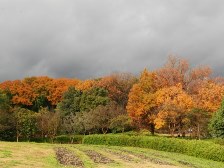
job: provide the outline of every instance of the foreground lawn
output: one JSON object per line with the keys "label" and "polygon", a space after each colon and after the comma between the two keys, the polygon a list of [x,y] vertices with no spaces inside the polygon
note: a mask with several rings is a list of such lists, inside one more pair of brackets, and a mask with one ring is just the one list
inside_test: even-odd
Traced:
{"label": "foreground lawn", "polygon": [[[115,167],[120,168],[143,168],[147,167],[152,168],[224,168],[224,163],[212,161],[184,155],[180,154],[172,153],[140,148],[132,147],[99,146],[97,145],[70,145],[50,144],[28,143],[22,143],[0,142],[0,168],[9,168],[13,167],[18,168],[53,168],[70,167],[101,168],[111,168]],[[59,164],[61,163],[66,165]]]}

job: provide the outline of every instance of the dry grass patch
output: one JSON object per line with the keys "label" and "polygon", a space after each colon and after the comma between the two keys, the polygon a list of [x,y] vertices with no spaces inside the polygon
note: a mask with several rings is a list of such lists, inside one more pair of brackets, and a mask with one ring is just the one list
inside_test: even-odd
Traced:
{"label": "dry grass patch", "polygon": [[8,168],[12,167],[19,168],[25,168],[23,167],[30,168],[51,168],[52,166],[53,165],[57,167],[56,163],[56,159],[54,159],[54,150],[53,150],[51,145],[45,144],[25,143],[16,143],[4,142],[0,142],[0,156],[1,155],[5,153],[1,151],[3,149],[6,151],[10,151],[10,156],[8,157],[0,157],[0,167],[3,168]]}

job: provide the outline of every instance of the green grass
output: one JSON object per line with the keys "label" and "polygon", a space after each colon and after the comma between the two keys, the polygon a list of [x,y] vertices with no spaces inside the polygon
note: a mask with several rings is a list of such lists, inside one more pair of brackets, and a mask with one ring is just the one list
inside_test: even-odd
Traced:
{"label": "green grass", "polygon": [[8,150],[0,150],[0,158],[7,158],[12,156],[12,152]]}

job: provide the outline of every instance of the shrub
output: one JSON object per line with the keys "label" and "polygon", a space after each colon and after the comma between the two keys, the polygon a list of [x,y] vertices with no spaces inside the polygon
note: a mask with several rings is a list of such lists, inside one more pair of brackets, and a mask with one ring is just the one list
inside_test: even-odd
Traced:
{"label": "shrub", "polygon": [[207,140],[214,143],[216,144],[223,145],[224,145],[224,139],[220,138],[215,138]]}
{"label": "shrub", "polygon": [[172,138],[159,137],[149,136],[138,136],[116,135],[88,135],[83,138],[83,143],[86,144],[104,145],[123,146],[127,146],[138,147],[147,148],[164,151],[180,153],[192,156],[219,161],[224,161],[224,147],[220,145],[205,141],[197,140],[188,140]]}
{"label": "shrub", "polygon": [[83,137],[85,136],[81,135],[60,135],[62,136],[58,136],[54,138],[54,143],[59,143],[66,144],[70,143],[68,144],[77,144],[82,143]]}
{"label": "shrub", "polygon": [[[31,137],[30,142],[43,143],[51,143],[51,139],[49,138],[43,138],[35,137],[37,138],[32,138]],[[22,141],[26,142],[28,140],[24,139],[19,140]]]}

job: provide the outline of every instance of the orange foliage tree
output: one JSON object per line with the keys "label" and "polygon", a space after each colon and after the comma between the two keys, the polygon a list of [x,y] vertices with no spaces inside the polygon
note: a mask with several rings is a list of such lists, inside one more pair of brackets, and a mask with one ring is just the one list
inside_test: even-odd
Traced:
{"label": "orange foliage tree", "polygon": [[183,59],[172,56],[171,55],[168,59],[167,63],[161,68],[155,71],[156,75],[157,78],[156,83],[159,88],[174,86],[181,84],[183,88],[187,93],[191,94],[195,94],[201,86],[202,82],[206,79],[206,80],[211,78],[210,77],[212,71],[209,67],[205,66],[196,67],[194,68],[190,68],[188,61]]}
{"label": "orange foliage tree", "polygon": [[34,101],[37,95],[33,92],[32,88],[25,80],[21,81],[20,80],[17,80],[13,81],[8,81],[1,84],[1,88],[4,90],[8,90],[13,96],[12,99],[12,103],[15,104],[29,106],[31,106],[33,101]]}
{"label": "orange foliage tree", "polygon": [[76,79],[54,79],[47,77],[30,77],[22,80],[8,81],[4,82],[0,84],[0,88],[5,91],[9,92],[12,96],[12,103],[15,105],[32,106],[36,104],[39,98],[43,98],[50,103],[50,106],[56,106],[59,101],[61,101],[63,93],[71,86],[76,86],[80,81]]}
{"label": "orange foliage tree", "polygon": [[213,112],[217,111],[220,106],[221,103],[224,96],[224,85],[219,83],[216,83],[212,81],[206,81],[208,82],[204,82],[202,86],[199,90],[197,95],[195,96],[195,100],[197,103],[197,108],[199,108],[209,112]]}
{"label": "orange foliage tree", "polygon": [[[211,110],[211,106],[219,107],[216,105],[221,103],[221,99],[220,98],[215,100],[215,101],[210,100],[210,108],[209,106],[205,106],[205,97],[206,97],[204,92],[212,92],[212,90],[206,90],[205,88],[207,81],[213,81],[214,83],[218,83],[215,81],[222,81],[217,79],[216,80],[212,79],[211,76],[212,71],[209,67],[205,66],[200,66],[192,68],[190,68],[188,61],[183,59],[172,56],[171,55],[168,59],[167,63],[161,68],[155,71],[156,75],[156,79],[155,81],[158,88],[162,89],[166,88],[175,87],[179,85],[182,86],[182,91],[188,95],[193,100],[194,104],[194,105],[191,110],[187,109],[188,113],[188,117],[191,118],[189,122],[193,122],[195,125],[199,125],[200,121],[201,120],[193,121],[192,120],[192,118],[206,118],[204,117],[208,115],[201,111],[207,111]],[[159,115],[157,119],[157,124],[160,122],[162,124],[164,121],[160,115],[162,114],[160,112]],[[186,114],[182,114],[184,115],[180,118],[185,118]],[[191,126],[189,126],[189,129],[192,130]],[[202,123],[206,125],[208,123]],[[211,96],[210,98],[206,98],[208,99],[212,98]],[[181,124],[182,126],[186,124]],[[168,112],[166,112],[167,114],[168,116]],[[213,93],[215,94],[214,90]],[[187,118],[186,120],[183,121],[187,121]]]}
{"label": "orange foliage tree", "polygon": [[145,69],[141,74],[140,78],[138,83],[134,84],[129,94],[129,97],[127,107],[127,111],[129,115],[132,119],[135,124],[139,127],[149,127],[150,130],[153,135],[155,126],[154,121],[156,117],[156,105],[155,96],[156,88],[154,84],[155,76],[155,74],[150,72]]}
{"label": "orange foliage tree", "polygon": [[49,89],[49,96],[47,96],[48,101],[51,102],[52,105],[55,106],[62,100],[63,92],[64,94],[66,90],[67,91],[69,87],[75,87],[80,81],[76,79],[68,79],[64,78],[60,78],[58,79],[54,79],[49,86],[48,91]]}
{"label": "orange foliage tree", "polygon": [[81,81],[74,87],[78,90],[79,90],[83,91],[92,89],[96,84],[98,82],[95,80],[83,80],[85,81]]}
{"label": "orange foliage tree", "polygon": [[117,74],[112,74],[112,75],[101,78],[97,84],[98,87],[101,87],[107,90],[108,90],[110,99],[116,102],[120,105],[124,107],[127,105],[128,97],[128,95],[134,83],[138,82],[137,81],[136,77],[128,73],[115,73]]}
{"label": "orange foliage tree", "polygon": [[182,88],[181,84],[178,85],[160,89],[156,93],[156,101],[158,108],[159,106],[159,111],[156,119],[155,120],[156,128],[158,129],[164,126],[168,126],[168,127],[170,131],[171,135],[173,135],[175,130],[178,129],[180,133],[181,131],[184,123],[188,112],[193,108],[193,101],[190,95],[187,94]]}

